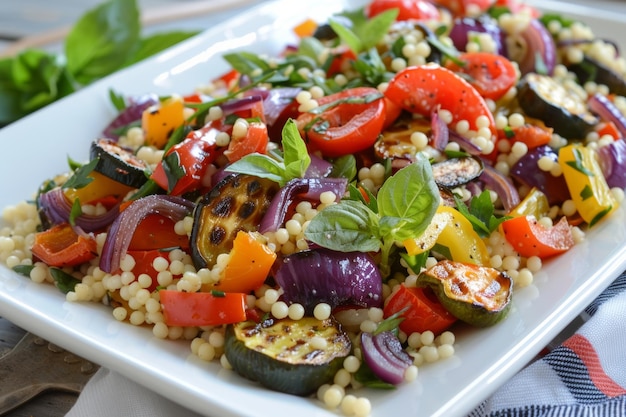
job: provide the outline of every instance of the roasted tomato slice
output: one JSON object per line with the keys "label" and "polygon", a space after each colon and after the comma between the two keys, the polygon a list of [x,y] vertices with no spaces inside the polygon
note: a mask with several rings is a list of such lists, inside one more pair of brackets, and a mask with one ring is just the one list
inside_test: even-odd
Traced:
{"label": "roasted tomato slice", "polygon": [[312,111],[300,115],[297,120],[298,128],[312,150],[319,150],[327,157],[336,157],[355,153],[367,149],[373,145],[382,130],[386,116],[385,101],[382,94],[373,87],[357,87],[317,99],[319,107]]}

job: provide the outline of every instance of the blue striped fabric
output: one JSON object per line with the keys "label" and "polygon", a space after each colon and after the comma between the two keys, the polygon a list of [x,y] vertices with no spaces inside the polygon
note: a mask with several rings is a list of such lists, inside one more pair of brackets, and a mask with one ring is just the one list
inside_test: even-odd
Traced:
{"label": "blue striped fabric", "polygon": [[[507,391],[505,386],[471,412],[467,417],[626,417],[626,386],[621,386],[614,381],[604,372],[598,373],[598,369],[603,369],[599,362],[593,362],[601,352],[597,352],[592,342],[577,333],[528,367],[543,370],[535,373],[535,379],[528,381],[527,402],[520,398],[512,399],[511,404],[507,404],[507,396],[512,391]],[[603,304],[626,291],[626,272],[624,272],[595,300],[584,311],[592,318],[600,309]],[[544,386],[536,380],[536,375],[554,374],[558,375],[551,383],[559,386]],[[609,343],[619,343],[622,339],[626,342],[626,334],[616,334],[608,329]],[[552,392],[558,392],[558,399],[552,404],[546,404],[546,395],[536,395],[540,393]],[[514,377],[518,390],[524,377],[520,374]],[[617,371],[622,381],[626,380],[624,374],[625,368]],[[621,307],[624,297],[615,300]],[[534,405],[532,399],[541,397],[541,400],[536,400]],[[624,321],[626,317],[621,317],[617,320]],[[565,402],[564,397],[571,398]],[[626,359],[626,350],[623,357]]]}

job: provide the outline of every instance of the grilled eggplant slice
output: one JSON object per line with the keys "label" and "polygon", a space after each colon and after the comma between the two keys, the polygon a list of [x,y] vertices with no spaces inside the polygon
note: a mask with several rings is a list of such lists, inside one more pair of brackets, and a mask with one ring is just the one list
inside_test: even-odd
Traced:
{"label": "grilled eggplant slice", "polygon": [[132,150],[126,148],[121,146],[111,139],[104,138],[93,141],[90,148],[90,158],[99,160],[94,170],[118,182],[134,188],[140,188],[148,179],[145,173],[147,165],[144,161],[136,157]]}
{"label": "grilled eggplant slice", "polygon": [[192,260],[196,269],[213,267],[219,254],[230,252],[238,231],[255,231],[279,188],[275,182],[254,176],[241,174],[233,174],[223,179],[208,193],[203,196],[196,206],[190,242]]}
{"label": "grilled eggplant slice", "polygon": [[[333,380],[335,374],[343,364],[343,359],[351,352],[351,341],[338,322],[333,319],[319,320],[312,317],[306,317],[300,320],[282,319],[268,319],[259,323],[249,321],[227,326],[225,344],[225,355],[235,371],[244,377],[259,383],[273,390],[296,395],[308,395],[316,391],[320,386]],[[319,344],[312,341],[316,339],[325,341]]]}
{"label": "grilled eggplant slice", "polygon": [[534,73],[528,73],[520,82],[518,86],[518,97],[519,105],[527,115],[543,121],[548,126],[561,136],[568,139],[583,139],[590,130],[598,123],[598,119],[589,111],[584,98],[586,95],[582,87],[571,85],[565,85],[558,82],[551,77]]}
{"label": "grilled eggplant slice", "polygon": [[483,170],[484,166],[479,158],[471,156],[452,158],[432,164],[433,175],[436,183],[441,187],[451,189],[467,183],[479,177]]}
{"label": "grilled eggplant slice", "polygon": [[568,65],[568,70],[576,74],[580,83],[583,84],[589,81],[608,86],[610,92],[617,95],[626,96],[626,81],[623,76],[617,73],[609,67],[586,55],[580,63],[572,64]]}

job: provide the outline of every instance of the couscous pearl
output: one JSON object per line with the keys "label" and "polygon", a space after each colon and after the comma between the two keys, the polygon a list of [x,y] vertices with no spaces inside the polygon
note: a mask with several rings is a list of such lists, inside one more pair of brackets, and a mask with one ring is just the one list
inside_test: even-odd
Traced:
{"label": "couscous pearl", "polygon": [[439,341],[441,345],[450,344],[448,345],[453,345],[455,342],[455,334],[450,331],[445,331],[440,335],[439,336]]}
{"label": "couscous pearl", "polygon": [[169,331],[168,327],[165,323],[159,322],[154,325],[152,329],[153,333],[154,336],[161,339],[165,339],[169,336]]}
{"label": "couscous pearl", "polygon": [[273,289],[269,288],[271,289],[266,290],[263,296],[265,300],[268,304],[273,304],[277,302],[279,297],[279,294],[277,290]]}
{"label": "couscous pearl", "polygon": [[373,333],[376,329],[378,327],[377,323],[371,320],[365,320],[361,322],[360,326],[360,330],[364,332]]}
{"label": "couscous pearl", "polygon": [[288,315],[290,319],[295,320],[299,320],[303,318],[305,313],[304,307],[300,304],[299,303],[295,303],[288,306]]}
{"label": "couscous pearl", "polygon": [[429,330],[423,332],[420,336],[420,340],[423,345],[429,345],[433,344],[434,340],[435,337],[433,332]]}
{"label": "couscous pearl", "polygon": [[320,303],[315,306],[313,313],[315,318],[319,320],[325,320],[329,318],[331,313],[331,306],[325,303]]}
{"label": "couscous pearl", "polygon": [[289,311],[288,307],[286,303],[282,301],[278,301],[271,305],[271,310],[270,310],[273,316],[279,319],[287,318]]}
{"label": "couscous pearl", "polygon": [[449,344],[445,343],[447,344],[441,344],[441,345],[437,347],[438,353],[438,355],[440,359],[444,359],[449,358],[453,356],[455,352],[453,344]]}
{"label": "couscous pearl", "polygon": [[370,415],[372,406],[370,400],[365,397],[360,397],[355,401],[354,408],[354,415],[357,417],[366,417]]}
{"label": "couscous pearl", "polygon": [[351,373],[356,373],[359,368],[361,364],[361,362],[357,357],[353,355],[349,355],[344,359],[343,366],[345,370]]}
{"label": "couscous pearl", "polygon": [[207,361],[211,361],[215,358],[216,352],[214,347],[209,343],[204,343],[199,346],[198,351],[198,357],[203,360]]}
{"label": "couscous pearl", "polygon": [[405,370],[404,379],[407,382],[411,382],[417,379],[418,373],[418,367],[414,365],[411,365]]}
{"label": "couscous pearl", "polygon": [[357,399],[357,397],[351,394],[346,394],[342,400],[340,407],[344,415],[349,416],[355,415],[355,407]]}
{"label": "couscous pearl", "polygon": [[422,356],[425,361],[429,363],[436,362],[439,358],[437,347],[433,346],[422,346],[419,350],[419,352]]}
{"label": "couscous pearl", "polygon": [[344,392],[338,385],[334,385],[325,390],[323,397],[323,401],[326,406],[331,409],[337,408],[341,403],[344,396]]}

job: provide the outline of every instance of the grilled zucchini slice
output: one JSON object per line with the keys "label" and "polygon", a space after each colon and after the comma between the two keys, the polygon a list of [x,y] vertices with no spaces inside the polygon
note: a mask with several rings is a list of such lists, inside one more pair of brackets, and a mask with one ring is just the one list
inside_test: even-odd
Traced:
{"label": "grilled zucchini slice", "polygon": [[[344,358],[351,352],[351,341],[338,322],[331,318],[322,321],[309,316],[299,320],[283,319],[268,319],[258,323],[249,321],[227,326],[224,354],[234,370],[244,377],[257,382],[273,390],[303,396],[313,393],[322,385],[333,380],[335,373],[341,368]],[[325,342],[315,344],[313,340]]]}

